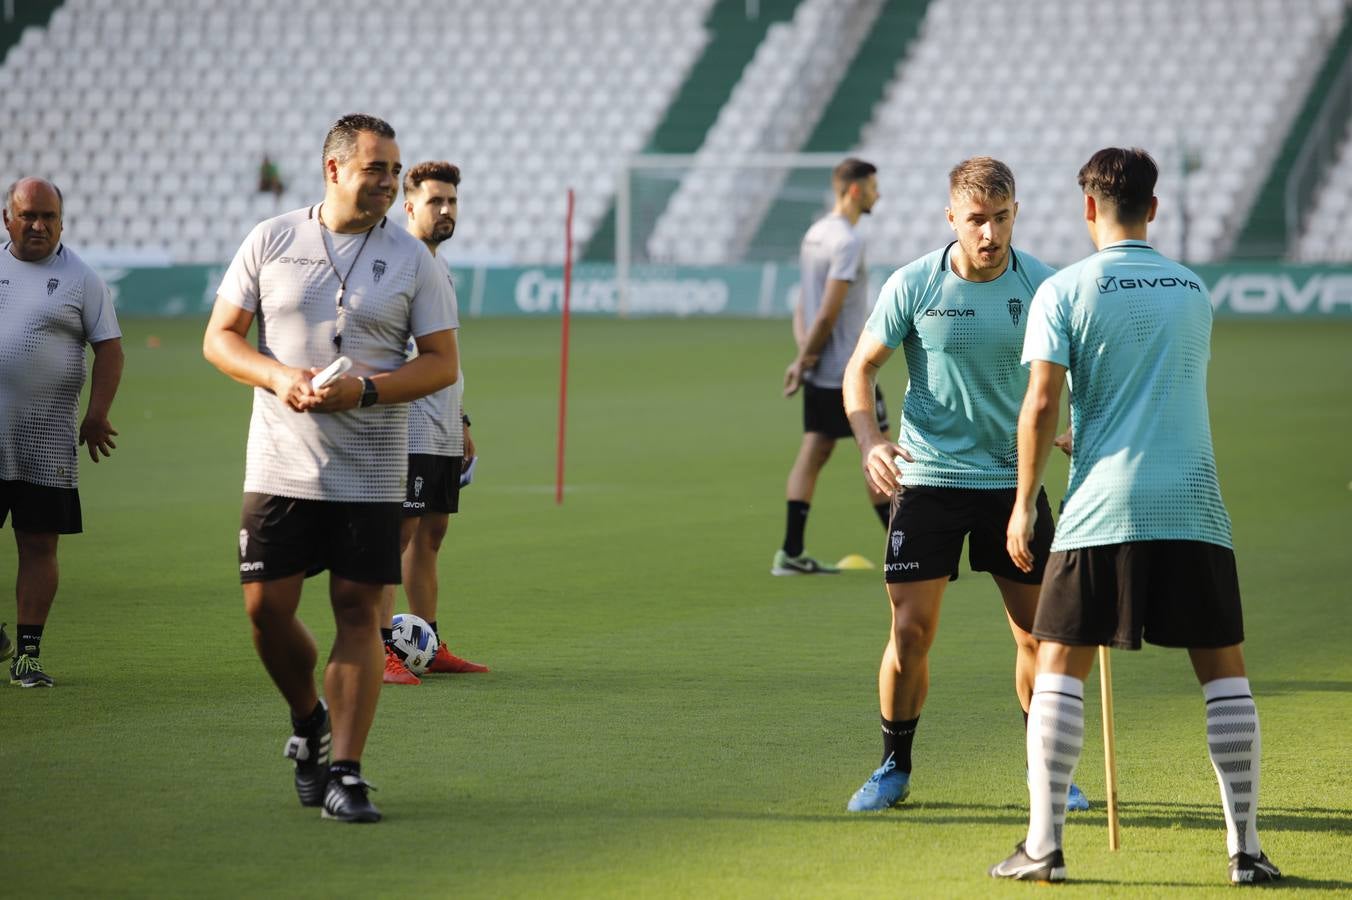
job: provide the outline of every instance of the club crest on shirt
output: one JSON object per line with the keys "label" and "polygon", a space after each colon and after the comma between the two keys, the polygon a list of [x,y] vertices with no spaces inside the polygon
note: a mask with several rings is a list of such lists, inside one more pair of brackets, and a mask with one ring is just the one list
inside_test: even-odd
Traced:
{"label": "club crest on shirt", "polygon": [[891,532],[890,539],[891,550],[893,555],[897,555],[905,540],[905,535],[903,531],[897,530]]}
{"label": "club crest on shirt", "polygon": [[59,278],[50,278],[46,284],[47,293],[50,297],[54,293],[59,286],[60,282]]}
{"label": "club crest on shirt", "polygon": [[1008,309],[1012,323],[1017,326],[1021,316],[1023,305],[1020,298],[1011,298],[1007,301]]}
{"label": "club crest on shirt", "polygon": [[377,259],[372,262],[372,270],[373,280],[378,284],[386,270],[386,262],[382,259]]}

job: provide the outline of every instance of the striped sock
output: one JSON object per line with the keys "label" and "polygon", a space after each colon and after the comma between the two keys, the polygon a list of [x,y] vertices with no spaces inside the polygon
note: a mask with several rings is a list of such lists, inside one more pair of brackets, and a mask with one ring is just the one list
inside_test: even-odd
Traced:
{"label": "striped sock", "polygon": [[1259,784],[1261,740],[1258,718],[1248,679],[1243,677],[1218,678],[1203,685],[1207,714],[1207,734],[1209,754],[1219,782],[1227,829],[1227,849],[1230,856],[1241,852],[1257,857],[1261,852],[1256,826],[1256,815]]}
{"label": "striped sock", "polygon": [[1029,827],[1025,850],[1032,859],[1040,859],[1062,846],[1062,833],[1066,816],[1067,795],[1081,752],[1083,740],[1083,682],[1068,675],[1037,674],[1030,706],[1026,740],[1030,802]]}

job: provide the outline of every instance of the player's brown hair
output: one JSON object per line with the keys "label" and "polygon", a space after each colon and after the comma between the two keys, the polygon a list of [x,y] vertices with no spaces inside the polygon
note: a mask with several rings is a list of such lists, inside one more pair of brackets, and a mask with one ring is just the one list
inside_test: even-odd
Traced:
{"label": "player's brown hair", "polygon": [[415,191],[426,181],[438,181],[448,183],[458,188],[461,179],[461,175],[459,167],[447,161],[424,161],[413,166],[405,173],[403,181],[403,189],[406,196]]}
{"label": "player's brown hair", "polygon": [[971,197],[987,199],[1015,199],[1015,180],[1012,172],[1006,164],[989,156],[976,156],[963,161],[954,166],[949,174],[951,198]]}
{"label": "player's brown hair", "polygon": [[1097,204],[1109,206],[1119,223],[1131,225],[1139,224],[1147,219],[1158,176],[1158,166],[1149,153],[1142,149],[1109,147],[1097,151],[1078,172],[1078,183],[1084,193],[1094,197]]}
{"label": "player's brown hair", "polygon": [[836,166],[832,173],[832,184],[835,194],[839,196],[845,193],[851,185],[864,181],[877,172],[876,166],[859,158],[850,157],[845,159]]}
{"label": "player's brown hair", "polygon": [[396,137],[394,129],[384,120],[374,116],[359,113],[345,115],[333,123],[326,136],[323,146],[321,164],[325,166],[328,159],[335,158],[341,164],[349,160],[355,151],[357,135],[362,132],[370,132],[382,137],[392,139]]}

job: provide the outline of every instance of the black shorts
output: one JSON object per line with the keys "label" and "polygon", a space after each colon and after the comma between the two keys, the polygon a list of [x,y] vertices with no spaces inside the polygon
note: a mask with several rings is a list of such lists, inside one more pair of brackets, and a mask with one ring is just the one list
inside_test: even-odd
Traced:
{"label": "black shorts", "polygon": [[[842,389],[818,387],[805,382],[802,386],[803,400],[803,432],[808,433],[820,433],[834,439],[849,438],[853,436],[844,407]],[[890,429],[885,403],[881,390],[875,384],[875,411],[880,430],[886,434]]]}
{"label": "black shorts", "polygon": [[458,512],[458,503],[460,492],[460,477],[464,461],[464,456],[443,456],[427,454],[410,454],[408,458],[407,495],[402,505],[403,517],[420,517],[428,513],[450,514]]}
{"label": "black shorts", "polygon": [[271,581],[304,572],[309,577],[328,568],[333,574],[352,581],[371,584],[400,584],[400,504],[396,502],[346,502],[297,499],[259,493],[245,493],[239,537],[241,583]]}
{"label": "black shorts", "polygon": [[50,487],[19,480],[2,480],[0,484],[0,527],[9,517],[14,530],[43,534],[76,534],[82,532],[82,513],[78,489]]}
{"label": "black shorts", "polygon": [[1185,648],[1217,648],[1243,642],[1242,608],[1233,550],[1210,543],[1180,540],[1159,540],[1126,543],[1054,552],[1047,566],[1033,631],[1035,637],[1069,645],[1140,649],[1142,640],[1158,646]]}
{"label": "black shorts", "polygon": [[1008,522],[1016,495],[1015,489],[975,489],[921,486],[902,487],[893,495],[884,569],[887,583],[903,583],[945,577],[956,580],[964,536],[969,536],[969,562],[974,571],[984,571],[1022,584],[1038,584],[1042,579],[1054,533],[1051,510],[1044,490],[1039,490],[1034,537],[1030,548],[1034,557],[1034,570],[1027,574],[1018,569],[1008,555],[1006,540]]}

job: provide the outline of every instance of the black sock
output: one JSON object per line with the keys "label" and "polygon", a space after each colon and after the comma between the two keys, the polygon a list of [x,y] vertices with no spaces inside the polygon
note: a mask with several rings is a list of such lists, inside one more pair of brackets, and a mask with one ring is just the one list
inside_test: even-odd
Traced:
{"label": "black sock", "polygon": [[40,643],[44,627],[43,625],[28,625],[20,623],[17,626],[16,646],[18,655],[27,655],[31,657],[40,657]]}
{"label": "black sock", "polygon": [[359,777],[361,769],[359,761],[351,760],[335,760],[330,764],[329,773],[331,779],[339,779],[346,775],[353,775]]}
{"label": "black sock", "polygon": [[892,721],[883,717],[881,720],[884,746],[883,759],[884,764],[890,755],[899,771],[909,774],[912,770],[912,745],[919,717],[909,720]]}
{"label": "black sock", "polygon": [[393,642],[393,628],[381,628],[380,631],[382,643],[388,647]]}
{"label": "black sock", "polygon": [[322,724],[326,715],[326,711],[322,702],[318,702],[310,714],[302,719],[298,719],[292,713],[292,720],[294,733],[303,735],[311,733]]}
{"label": "black sock", "polygon": [[804,535],[810,504],[804,501],[788,500],[787,505],[787,520],[785,536],[782,548],[786,555],[793,557],[800,556],[804,551]]}
{"label": "black sock", "polygon": [[891,505],[890,500],[874,504],[874,510],[885,529],[890,525],[890,509]]}
{"label": "black sock", "polygon": [[438,626],[436,620],[428,621],[429,626],[433,633],[437,635],[440,641]]}

